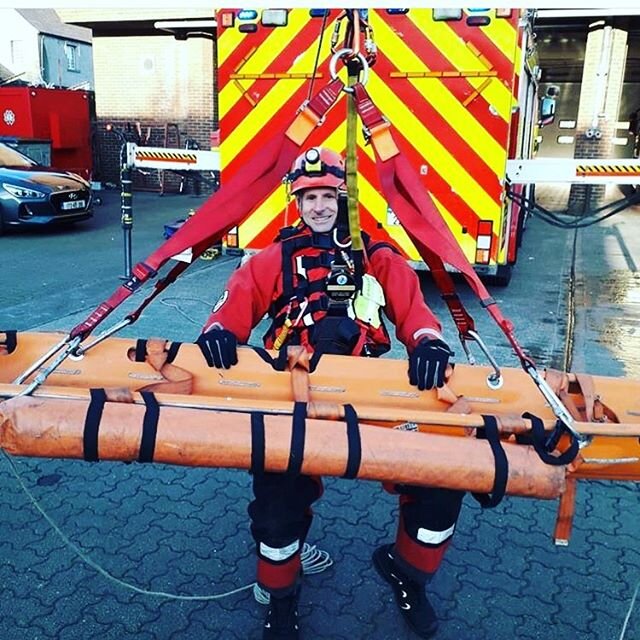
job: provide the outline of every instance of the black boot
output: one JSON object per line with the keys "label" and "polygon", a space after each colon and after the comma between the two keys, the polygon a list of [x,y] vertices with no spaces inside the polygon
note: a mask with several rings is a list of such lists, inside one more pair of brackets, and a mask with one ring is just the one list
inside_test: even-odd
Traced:
{"label": "black boot", "polygon": [[438,628],[438,621],[434,610],[426,596],[424,585],[410,579],[396,564],[394,560],[393,544],[388,544],[377,549],[373,554],[372,560],[375,568],[381,577],[392,586],[397,604],[406,622],[415,633],[422,638],[431,638],[436,632]]}
{"label": "black boot", "polygon": [[297,608],[299,589],[290,594],[279,598],[271,595],[269,607],[264,625],[263,640],[299,640],[298,617]]}

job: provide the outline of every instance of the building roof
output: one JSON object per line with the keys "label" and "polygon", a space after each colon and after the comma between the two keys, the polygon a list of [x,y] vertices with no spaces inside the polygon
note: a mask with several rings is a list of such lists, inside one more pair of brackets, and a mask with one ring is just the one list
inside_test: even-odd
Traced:
{"label": "building roof", "polygon": [[4,82],[6,80],[15,75],[12,71],[0,63],[0,83]]}
{"label": "building roof", "polygon": [[16,11],[36,29],[41,33],[58,37],[87,43],[91,43],[92,39],[92,35],[91,30],[86,28],[67,24],[62,22],[56,11],[52,9],[16,9]]}

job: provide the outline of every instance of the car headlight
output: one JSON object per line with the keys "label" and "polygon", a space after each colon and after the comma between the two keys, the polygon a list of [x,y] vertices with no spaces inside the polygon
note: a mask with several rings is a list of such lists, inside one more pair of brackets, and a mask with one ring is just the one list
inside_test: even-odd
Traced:
{"label": "car headlight", "polygon": [[8,184],[3,182],[2,187],[14,197],[20,199],[42,199],[46,197],[46,193],[17,185]]}

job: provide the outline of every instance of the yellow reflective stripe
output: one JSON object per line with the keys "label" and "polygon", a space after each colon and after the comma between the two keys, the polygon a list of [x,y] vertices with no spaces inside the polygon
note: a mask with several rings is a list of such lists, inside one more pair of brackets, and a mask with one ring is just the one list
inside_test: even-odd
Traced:
{"label": "yellow reflective stripe", "polygon": [[377,222],[382,224],[385,230],[393,240],[412,259],[418,259],[416,250],[402,227],[398,225],[387,225],[387,203],[383,196],[374,188],[369,180],[364,175],[360,174],[359,179],[359,198],[362,204]]}
{"label": "yellow reflective stripe", "polygon": [[[260,98],[238,127],[226,134],[221,147],[223,163],[227,163],[245,148],[248,143],[256,144],[259,132],[269,133],[268,124],[278,112],[285,103],[307,80],[292,79],[285,81],[279,81]],[[288,72],[299,72],[312,70],[316,53],[317,41],[313,45],[305,49],[303,53],[295,59],[294,63]],[[230,83],[219,95],[220,107],[220,113],[230,113],[233,106],[242,95],[239,90]],[[264,60],[269,60],[271,52],[261,47],[252,57]],[[325,38],[323,50],[327,39]]]}
{"label": "yellow reflective stripe", "polygon": [[[280,184],[261,205],[254,214],[248,217],[244,222],[239,225],[239,232],[240,246],[244,247],[251,246],[255,237],[261,233],[277,214],[284,210],[284,206],[286,202],[286,193],[284,185]],[[297,209],[293,202],[290,208],[297,218]],[[291,224],[290,220],[287,224]]]}
{"label": "yellow reflective stripe", "polygon": [[[407,106],[401,103],[387,85],[375,74],[371,74],[369,81],[371,95],[376,96],[376,103],[383,113],[392,114],[392,123],[420,152],[428,164],[433,167],[460,197],[469,204],[482,216],[493,217],[499,214],[500,205],[490,197],[484,189],[464,167],[464,158],[458,158],[454,155],[456,150],[448,150],[416,116]],[[505,166],[505,154],[503,150],[500,167],[496,172],[501,174]],[[415,81],[417,88],[422,91],[421,84],[431,81]],[[483,150],[485,161],[489,160]],[[473,134],[470,140],[474,140]]]}
{"label": "yellow reflective stripe", "polygon": [[218,31],[219,35],[217,41],[218,62],[221,64],[233,53],[247,34],[240,33],[237,28],[225,28],[222,32]]}
{"label": "yellow reflective stripe", "polygon": [[[279,185],[259,207],[240,226],[240,243],[242,247],[252,246],[252,242],[277,215],[284,210],[286,202],[286,194],[284,185]],[[345,148],[346,132],[346,122],[342,122],[321,144],[341,152]],[[286,224],[291,226],[298,217],[296,205],[292,202],[290,209],[293,219],[288,220]]]}
{"label": "yellow reflective stripe", "polygon": [[[436,79],[416,79],[408,79],[414,86],[434,108],[448,120],[461,137],[471,142],[475,148],[482,149],[482,156],[490,168],[498,175],[502,175],[505,165],[506,151],[478,122],[448,89],[445,83]],[[429,70],[425,63],[381,20],[377,20],[374,29],[378,43],[394,65],[401,69]],[[396,116],[397,108],[401,103],[397,98],[383,105],[383,112],[389,116],[393,124],[397,125],[403,118]],[[371,92],[380,108],[380,99],[377,93],[372,88]],[[370,76],[370,85],[375,74],[375,66]],[[381,82],[376,84],[376,90],[378,85],[385,85]],[[415,134],[408,138],[414,140]]]}
{"label": "yellow reflective stripe", "polygon": [[[450,63],[458,70],[486,70],[490,68],[465,43],[445,22],[434,22],[421,11],[416,11],[413,21]],[[480,92],[486,101],[494,107],[501,118],[508,122],[511,115],[512,94],[509,88],[504,86],[500,79],[493,79],[484,86],[485,82],[482,78],[478,79],[470,77],[466,79],[476,90]]]}
{"label": "yellow reflective stripe", "polygon": [[[297,45],[295,39],[301,30],[310,19],[308,12],[294,10],[289,13],[289,26],[284,29],[275,28],[270,35],[237,70],[238,74],[260,75],[288,47]],[[238,85],[234,86],[230,83],[219,94],[220,113],[230,113],[237,101],[243,97]],[[288,72],[296,71],[300,73],[311,72],[313,68],[312,64],[317,46],[317,41],[308,47],[313,50],[313,56],[306,50],[295,62]],[[251,86],[252,80],[246,80],[246,87]],[[297,33],[292,43],[291,33]],[[304,64],[295,64],[300,62],[300,58],[304,58]],[[226,91],[233,88],[235,91]]]}
{"label": "yellow reflective stripe", "polygon": [[[498,49],[504,53],[508,59],[513,59],[514,50],[517,48],[517,32],[512,26],[509,20],[500,18],[496,18],[492,16],[490,24],[480,28]],[[466,19],[466,15],[478,15],[466,11],[463,19]],[[518,11],[516,8],[514,11]]]}
{"label": "yellow reflective stripe", "polygon": [[441,215],[469,260],[474,264],[475,258],[476,240],[468,233],[462,234],[462,225],[450,211],[432,194],[430,194]]}

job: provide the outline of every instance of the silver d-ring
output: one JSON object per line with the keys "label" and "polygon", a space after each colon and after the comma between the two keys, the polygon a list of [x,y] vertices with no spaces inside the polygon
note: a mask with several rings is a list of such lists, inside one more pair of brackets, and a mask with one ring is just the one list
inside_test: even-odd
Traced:
{"label": "silver d-ring", "polygon": [[[331,78],[335,80],[337,77],[337,61],[346,54],[353,54],[353,49],[348,48],[344,48],[336,51],[330,60],[329,67]],[[359,84],[365,85],[368,82],[369,66],[365,57],[360,51],[356,55],[359,59],[362,65],[362,77]],[[344,90],[348,92],[352,92],[351,87],[344,87]]]}

